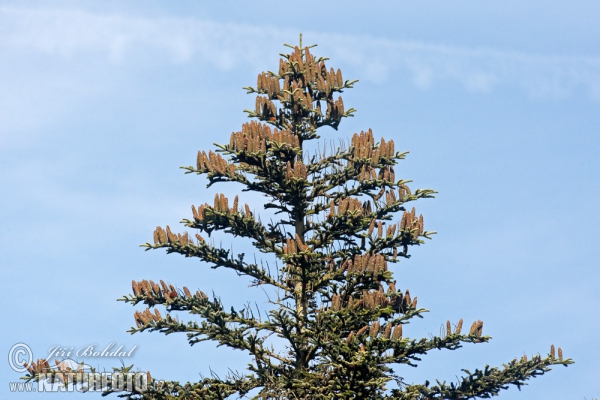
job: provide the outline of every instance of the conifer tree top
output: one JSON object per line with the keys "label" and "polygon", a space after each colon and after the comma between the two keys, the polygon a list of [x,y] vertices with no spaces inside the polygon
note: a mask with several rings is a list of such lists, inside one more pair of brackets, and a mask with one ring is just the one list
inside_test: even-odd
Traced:
{"label": "conifer tree top", "polygon": [[[232,200],[218,193],[212,202],[192,206],[192,214],[181,222],[195,232],[174,233],[169,226],[156,228],[153,242],[143,246],[200,259],[202,268],[224,268],[251,278],[253,286],[267,286],[276,290],[277,298],[270,298],[267,312],[248,305],[227,308],[219,295],[205,295],[211,288],[190,289],[146,280],[132,282],[133,294],[119,299],[134,304],[143,303],[147,308],[134,314],[136,325],[129,332],[157,331],[165,333],[185,332],[190,345],[208,340],[253,356],[247,371],[234,373],[223,379],[215,377],[184,384],[174,381],[144,393],[131,393],[131,398],[223,399],[231,395],[249,395],[264,399],[463,399],[493,396],[510,384],[520,387],[527,379],[547,372],[552,365],[573,363],[552,348],[547,358],[536,355],[513,360],[501,367],[470,371],[456,383],[416,384],[402,380],[403,367],[417,366],[422,356],[434,349],[458,350],[464,343],[485,343],[491,338],[483,335],[483,321],[477,320],[463,331],[463,321],[446,322],[442,335],[425,338],[412,338],[408,323],[428,311],[418,306],[417,298],[396,279],[396,263],[409,257],[409,247],[423,244],[434,232],[425,230],[424,219],[410,203],[435,195],[432,189],[409,189],[410,181],[397,178],[394,167],[407,153],[396,151],[393,140],[377,139],[370,129],[353,135],[348,145],[333,149],[319,145],[307,150],[306,142],[317,139],[323,127],[338,128],[342,119],[354,115],[354,108],[346,109],[340,94],[357,81],[344,80],[340,69],[327,68],[326,58],[313,56],[312,47],[300,45],[281,57],[277,71],[258,74],[256,87],[246,87],[247,92],[256,95],[254,111],[246,110],[251,120],[231,135],[227,144],[216,144],[216,151],[199,151],[195,166],[184,167],[186,173],[206,175],[210,186],[217,183],[237,182],[245,189]],[[256,257],[216,246],[209,238],[214,230],[250,240],[259,253],[276,258],[276,267],[269,268]],[[243,203],[244,191],[258,192],[266,197],[263,209],[275,214],[267,224],[260,217],[260,206]],[[31,380],[45,366],[44,362],[30,366]],[[170,314],[175,311],[189,312],[190,320],[179,320]],[[273,338],[285,343],[283,347],[275,347]],[[156,307],[167,310],[164,317]]]}

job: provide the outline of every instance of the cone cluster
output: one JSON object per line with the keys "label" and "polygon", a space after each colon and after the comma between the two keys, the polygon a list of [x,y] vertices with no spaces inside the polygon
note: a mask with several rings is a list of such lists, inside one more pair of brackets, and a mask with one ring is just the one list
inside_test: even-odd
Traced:
{"label": "cone cluster", "polygon": [[[58,370],[56,376],[61,382],[65,382],[76,373],[83,373],[83,363],[79,364],[76,370],[72,369],[67,362],[56,359],[54,360]],[[46,359],[40,359],[36,362],[32,362],[32,365],[25,362],[23,364],[27,369],[30,375],[34,376],[38,374],[45,373],[52,371],[51,367]]]}
{"label": "cone cluster", "polygon": [[339,294],[335,294],[332,296],[331,303],[331,309],[335,311],[339,311],[340,310],[342,305],[341,297]]}
{"label": "cone cluster", "polygon": [[[242,127],[242,131],[232,133],[230,140],[230,148],[236,151],[253,153],[258,152],[266,153],[267,149],[267,145],[266,140],[269,135],[270,137],[270,128],[253,120],[251,123],[245,123]],[[268,133],[263,131],[268,129]]]}
{"label": "cone cluster", "polygon": [[372,219],[367,231],[368,236],[371,236],[373,232],[375,227],[377,226],[378,228],[379,237],[381,237],[382,230],[382,226],[383,226],[381,221],[377,221],[376,219]]}
{"label": "cone cluster", "polygon": [[385,195],[385,201],[387,206],[391,206],[395,204],[398,201],[396,196],[395,191],[391,190],[386,190]]}
{"label": "cone cluster", "polygon": [[[393,190],[389,190],[382,188],[380,192],[374,196],[374,200],[378,201],[380,199],[385,195],[385,201],[386,205],[390,206],[398,201],[405,202],[409,200],[408,198],[411,194],[411,191],[409,187],[403,184],[401,184],[398,189],[398,194]],[[395,177],[392,170],[380,177],[380,179],[385,179],[389,182],[394,183]],[[372,179],[376,179],[376,175],[371,175]]]}
{"label": "cone cluster", "polygon": [[381,326],[379,321],[374,321],[371,325],[369,329],[369,334],[372,338],[376,338],[379,332]]}
{"label": "cone cluster", "polygon": [[304,63],[306,62],[309,66],[314,63],[314,58],[309,51],[305,53],[305,57],[303,60],[302,51],[296,46],[293,51],[286,60],[280,59],[279,71],[279,75],[283,76],[284,75],[301,74],[299,73],[310,75],[309,72],[304,70]]}
{"label": "cone cluster", "polygon": [[365,202],[363,203],[359,200],[355,198],[348,197],[341,200],[340,201],[338,206],[336,208],[334,200],[330,201],[330,212],[328,215],[328,217],[343,215],[347,213],[352,213],[361,216],[367,207],[370,207],[370,203]]}
{"label": "cone cluster", "polygon": [[[556,352],[555,347],[552,343],[550,351],[550,355],[552,358],[556,358]],[[562,361],[563,359],[563,353],[561,348],[559,346],[558,351],[558,359]]]}
{"label": "cone cluster", "polygon": [[382,138],[378,147],[375,146],[373,134],[371,128],[368,132],[361,131],[360,134],[355,133],[351,141],[351,145],[353,149],[353,159],[370,159],[371,165],[377,165],[381,157],[393,157],[395,152],[393,139],[387,142]]}
{"label": "cone cluster", "polygon": [[377,178],[377,174],[374,168],[369,165],[363,165],[360,172],[359,176],[359,180],[361,181],[376,180]]}
{"label": "cone cluster", "polygon": [[291,164],[288,160],[285,171],[287,179],[292,180],[294,179],[299,180],[306,180],[308,173],[306,166],[300,160],[295,162],[293,166]]}
{"label": "cone cluster", "polygon": [[387,323],[384,331],[381,336],[385,339],[389,339],[396,340],[400,339],[402,336],[403,331],[402,324],[394,325],[393,326],[390,322],[388,325]]}
{"label": "cone cluster", "polygon": [[380,169],[379,174],[379,179],[385,181],[394,183],[395,181],[395,175],[394,170],[392,166],[387,166],[385,167]]}
{"label": "cone cluster", "polygon": [[297,105],[301,105],[308,110],[312,110],[313,99],[309,91],[305,91],[304,77],[300,77],[299,82],[295,81],[292,81],[290,77],[286,76],[284,80],[283,94],[277,98],[282,102],[293,102]]}
{"label": "cone cluster", "polygon": [[469,335],[480,336],[482,335],[483,323],[483,321],[479,320],[474,322],[473,323],[469,331]]}
{"label": "cone cluster", "polygon": [[[462,329],[463,321],[464,320],[460,319],[454,331],[454,334],[460,334]],[[448,320],[447,319],[446,326],[446,335],[448,335],[452,334],[452,329],[451,322]]]}
{"label": "cone cluster", "polygon": [[348,275],[361,275],[366,274],[376,276],[388,270],[387,262],[382,254],[366,254],[364,255],[356,255],[354,259],[345,261],[343,268],[347,269]]}
{"label": "cone cluster", "polygon": [[235,170],[235,165],[229,163],[220,155],[209,150],[208,156],[205,151],[199,151],[197,157],[197,169],[200,171],[205,171],[215,173],[215,172],[229,177],[233,177]]}
{"label": "cone cluster", "polygon": [[391,339],[396,340],[400,339],[402,336],[402,324],[400,324],[395,326],[394,326],[392,331],[391,334]]}
{"label": "cone cluster", "polygon": [[51,368],[47,360],[45,359],[38,359],[37,362],[33,361],[32,364],[28,364],[27,362],[23,362],[23,364],[27,369],[29,373],[33,376],[38,374],[50,372]]}
{"label": "cone cluster", "polygon": [[[150,280],[144,280],[137,282],[133,279],[132,284],[132,289],[136,297],[137,296],[142,296],[152,300],[165,298],[164,299],[168,302],[180,297],[177,290],[173,285],[168,285],[162,280],[160,280],[160,285]],[[189,291],[185,286],[182,291],[189,297]]]}
{"label": "cone cluster", "polygon": [[277,114],[277,109],[274,103],[266,97],[261,96],[257,96],[255,106],[255,112],[259,118],[265,120],[269,120],[272,118],[276,118]]}
{"label": "cone cluster", "polygon": [[407,289],[403,297],[403,294],[398,295],[395,293],[391,293],[388,303],[390,305],[395,309],[401,312],[410,309],[416,309],[417,305],[418,297],[412,298],[408,289]]}
{"label": "cone cluster", "polygon": [[183,234],[176,234],[172,233],[169,226],[167,224],[166,230],[160,227],[160,226],[155,229],[154,234],[154,243],[158,245],[159,244],[178,244],[182,246],[186,246],[190,244],[194,244],[193,240],[189,236],[187,232]]}
{"label": "cone cluster", "polygon": [[196,209],[195,205],[190,206],[192,207],[192,212],[193,216],[196,221],[202,221],[205,219],[206,215],[206,210],[212,208],[207,204],[203,204],[205,205],[201,205]]}
{"label": "cone cluster", "polygon": [[417,219],[414,206],[410,212],[406,211],[403,214],[400,224],[400,230],[405,231],[410,231],[412,235],[413,240],[417,240],[418,237],[424,233],[424,225],[422,213]]}
{"label": "cone cluster", "polygon": [[357,331],[351,331],[346,339],[346,344],[350,344],[354,337],[360,337],[364,335],[368,332],[369,336],[374,339],[378,336],[383,339],[387,339],[398,340],[402,338],[403,331],[402,324],[395,325],[387,324],[382,332],[381,327],[381,323],[378,321],[374,321],[371,325],[367,325],[363,327]]}
{"label": "cone cluster", "polygon": [[[402,293],[398,296],[396,293],[389,290],[387,295],[384,293],[382,287],[378,290],[368,291],[363,291],[362,294],[361,299],[355,300],[351,296],[348,301],[348,308],[351,309],[361,306],[372,311],[376,310],[378,308],[384,308],[390,306],[401,312],[410,309],[416,309],[417,305],[417,296],[412,300],[408,289],[403,297]],[[340,296],[336,294],[332,296],[331,310],[338,311],[342,308],[342,301]]]}
{"label": "cone cluster", "polygon": [[[206,219],[210,213],[214,211],[216,212],[233,214],[241,212],[247,217],[252,218],[252,213],[247,203],[244,206],[244,210],[242,211],[238,209],[239,197],[236,195],[234,199],[233,206],[229,208],[228,198],[223,194],[215,194],[214,207],[207,204],[201,205],[196,208],[193,204],[191,208],[193,216],[196,221],[200,222]],[[200,242],[205,240],[198,235],[195,236],[199,239]]]}
{"label": "cone cluster", "polygon": [[301,50],[297,46],[287,60],[280,59],[279,70],[279,75],[284,78],[284,91],[286,88],[286,81],[289,89],[289,84],[290,76],[296,76],[305,88],[309,83],[313,83],[318,91],[323,94],[322,97],[328,97],[334,90],[338,90],[344,86],[344,83],[341,70],[334,71],[333,67],[327,70],[324,60],[320,60],[316,62],[308,47],[304,48],[304,58]]}
{"label": "cone cluster", "polygon": [[343,117],[344,111],[344,106],[343,101],[341,96],[336,100],[329,99],[327,102],[327,110],[325,115],[327,119],[337,120]]}
{"label": "cone cluster", "polygon": [[327,97],[334,89],[339,89],[343,87],[344,83],[341,70],[339,69],[336,71],[331,67],[327,73],[326,68],[324,63],[322,63],[321,70],[321,74],[318,74],[316,84],[317,82],[317,88],[319,91],[325,93]]}
{"label": "cone cluster", "polygon": [[[367,236],[372,236],[376,226],[377,228],[377,236],[375,237],[382,238],[383,236],[383,221],[378,221],[375,219],[373,219],[367,230]],[[397,229],[399,225],[393,224],[388,226],[385,230],[385,236],[388,238],[394,237],[396,233],[396,229]],[[389,203],[392,204],[394,203]]]}
{"label": "cone cluster", "polygon": [[373,291],[363,291],[362,296],[362,306],[370,310],[374,310],[378,308],[383,308],[389,305],[389,298],[384,294],[382,290],[377,290]]}
{"label": "cone cluster", "polygon": [[[215,194],[214,202],[214,206],[211,208],[215,211],[225,213],[233,212],[237,212],[237,205],[234,210],[229,208],[228,199],[224,194]],[[238,196],[236,195],[235,201],[233,202],[237,204],[238,200]]]}
{"label": "cone cluster", "polygon": [[262,73],[258,75],[257,84],[257,90],[259,91],[266,92],[269,97],[272,98],[276,97],[281,91],[280,87],[279,78],[263,71]]}
{"label": "cone cluster", "polygon": [[399,187],[398,192],[399,200],[404,201],[406,201],[407,197],[411,195],[411,191],[409,187],[404,184]]}
{"label": "cone cluster", "polygon": [[268,131],[269,136],[267,136],[270,141],[277,143],[280,145],[286,144],[293,148],[299,148],[300,146],[298,136],[294,135],[288,130],[281,130],[275,129],[272,134]]}
{"label": "cone cluster", "polygon": [[[280,125],[287,125],[286,121],[278,111],[276,105],[270,100],[278,100],[291,110],[292,114],[300,114],[312,129],[318,128],[318,120],[324,117],[335,127],[345,112],[342,98],[333,99],[332,93],[340,90],[346,86],[343,79],[341,70],[327,69],[323,59],[316,61],[310,52],[308,47],[301,51],[297,46],[291,54],[280,60],[278,75],[270,72],[262,72],[257,79],[257,92],[266,96],[257,96],[254,115],[264,121],[276,122]],[[324,116],[321,107],[321,101],[326,101],[327,109]],[[280,80],[284,80],[281,87]]]}
{"label": "cone cluster", "polygon": [[283,254],[288,255],[292,255],[301,252],[305,251],[310,247],[304,243],[297,233],[294,239],[290,238],[287,238],[285,243],[282,248]]}
{"label": "cone cluster", "polygon": [[152,322],[158,322],[163,320],[163,319],[158,309],[155,309],[153,314],[147,307],[143,312],[135,311],[134,316],[135,321],[138,328],[142,327]]}
{"label": "cone cluster", "polygon": [[285,144],[292,148],[296,148],[300,147],[298,137],[294,135],[288,130],[280,130],[276,128],[273,130],[267,125],[254,121],[243,124],[241,131],[232,133],[230,140],[230,148],[236,151],[259,152],[266,153],[269,143],[267,142],[275,142],[280,146]]}

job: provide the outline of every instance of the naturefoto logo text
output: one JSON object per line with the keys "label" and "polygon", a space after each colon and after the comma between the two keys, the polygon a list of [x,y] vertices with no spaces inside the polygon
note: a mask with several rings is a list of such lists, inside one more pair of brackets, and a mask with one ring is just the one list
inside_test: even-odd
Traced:
{"label": "naturefoto logo text", "polygon": [[[98,372],[89,365],[67,358],[60,361],[55,358],[55,365],[50,365],[46,357],[33,362],[33,354],[30,347],[23,343],[17,343],[10,348],[8,360],[10,365],[15,372],[28,375],[22,378],[24,382],[9,382],[9,391],[14,392],[105,392],[108,388],[112,392],[143,392],[148,390],[150,385],[153,389],[158,389],[157,385],[162,386],[162,382],[153,381],[149,373],[145,372],[130,372],[126,370],[111,372]],[[76,350],[72,347],[55,346],[48,350],[48,357],[68,357],[73,354],[91,357],[130,357],[136,347],[124,351],[123,346],[117,347],[112,343],[102,348],[91,346],[82,347]]]}

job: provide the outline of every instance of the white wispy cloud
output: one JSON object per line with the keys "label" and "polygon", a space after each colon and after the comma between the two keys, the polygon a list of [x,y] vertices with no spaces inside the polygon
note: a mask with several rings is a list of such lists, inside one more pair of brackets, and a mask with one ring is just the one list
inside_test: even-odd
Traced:
{"label": "white wispy cloud", "polygon": [[[40,53],[69,59],[84,54],[99,55],[112,63],[122,63],[134,60],[142,51],[157,55],[156,62],[164,62],[165,58],[171,62],[182,63],[199,60],[225,70],[249,65],[258,70],[264,68],[263,55],[281,51],[282,42],[298,36],[295,30],[256,25],[225,23],[193,18],[153,17],[94,13],[81,10],[66,10],[9,8],[0,8],[0,47],[5,51],[24,53]],[[322,51],[340,62],[355,67],[361,78],[384,84],[389,80],[408,79],[418,88],[429,89],[441,82],[455,82],[472,92],[489,92],[501,86],[517,87],[536,97],[563,97],[580,90],[595,99],[600,99],[600,56],[581,57],[531,54],[490,49],[476,49],[402,40],[395,40],[356,35],[340,35],[317,32],[304,32],[310,41],[321,43]]]}
{"label": "white wispy cloud", "polygon": [[[489,49],[456,47],[412,41],[397,41],[367,37],[358,37],[348,38],[339,37],[323,37],[323,41],[333,50],[343,48],[343,43],[353,42],[353,54],[347,61],[358,64],[367,61],[366,71],[372,70],[376,72],[372,79],[384,81],[393,75],[395,79],[410,78],[417,87],[426,89],[445,81],[453,81],[462,84],[468,91],[488,92],[502,85],[520,87],[530,95],[544,97],[566,96],[576,90],[584,90],[591,98],[600,99],[600,57],[583,57],[531,54],[520,52]],[[344,60],[344,52],[339,53],[337,58]]]}

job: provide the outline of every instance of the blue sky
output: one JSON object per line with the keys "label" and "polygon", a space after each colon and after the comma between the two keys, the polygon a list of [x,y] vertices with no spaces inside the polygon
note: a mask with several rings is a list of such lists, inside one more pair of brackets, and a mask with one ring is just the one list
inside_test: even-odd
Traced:
{"label": "blue sky", "polygon": [[[4,283],[2,350],[6,355],[14,343],[28,343],[37,358],[46,357],[52,346],[104,348],[112,342],[135,350],[133,357],[122,360],[165,379],[197,380],[199,375],[244,368],[248,357],[203,343],[190,349],[183,336],[146,333],[132,336],[124,332],[134,324],[132,307],[114,300],[129,292],[131,279],[159,279],[221,295],[226,304],[239,305],[250,299],[262,302],[265,295],[226,271],[214,271],[195,260],[140,249],[157,225],[172,225],[190,216],[190,205],[211,201],[216,191],[235,192],[235,188],[206,188],[204,178],[182,174],[180,166],[194,164],[197,150],[210,150],[213,142],[223,142],[247,120],[242,110],[254,107],[254,98],[240,88],[255,84],[259,72],[276,68],[283,43],[296,43],[301,31],[306,43],[319,43],[313,53],[331,58],[327,65],[342,69],[345,78],[361,80],[343,96],[345,106],[359,109],[355,117],[321,134],[324,139],[348,138],[356,131],[372,128],[376,136],[394,140],[397,149],[411,152],[396,170],[396,176],[415,181],[411,186],[439,190],[437,198],[415,204],[425,217],[426,228],[440,233],[394,268],[400,288],[408,288],[431,313],[405,329],[406,336],[423,337],[438,333],[445,320],[483,320],[490,343],[427,355],[418,369],[397,369],[408,381],[455,380],[463,368],[499,365],[521,355],[546,354],[554,343],[577,363],[533,380],[521,392],[512,387],[499,398],[589,399],[600,396],[597,337],[600,307],[597,232],[599,223],[600,31],[598,2],[517,1],[489,2],[466,1],[388,4],[382,1],[331,3],[308,1],[294,7],[278,2],[251,3],[78,1],[0,1],[0,157],[1,279]],[[32,394],[10,394],[6,383],[19,378],[5,362],[0,364],[3,398],[33,398]],[[85,361],[102,369],[120,365],[119,360],[95,358]],[[246,194],[244,199],[260,211],[264,198]],[[74,398],[75,394],[36,394],[36,398]],[[237,251],[252,252],[245,242],[232,242]]]}

